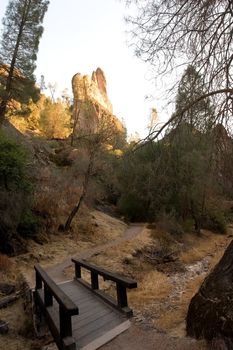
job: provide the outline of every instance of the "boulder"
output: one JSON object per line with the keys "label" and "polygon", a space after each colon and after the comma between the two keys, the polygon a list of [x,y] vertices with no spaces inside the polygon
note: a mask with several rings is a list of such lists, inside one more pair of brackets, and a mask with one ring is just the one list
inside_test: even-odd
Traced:
{"label": "boulder", "polygon": [[199,290],[192,299],[190,303],[186,320],[186,325],[187,335],[199,339],[203,338],[209,341],[213,341],[213,339],[223,339],[227,349],[233,349],[233,241],[231,241],[220,261],[205,279],[202,284]]}

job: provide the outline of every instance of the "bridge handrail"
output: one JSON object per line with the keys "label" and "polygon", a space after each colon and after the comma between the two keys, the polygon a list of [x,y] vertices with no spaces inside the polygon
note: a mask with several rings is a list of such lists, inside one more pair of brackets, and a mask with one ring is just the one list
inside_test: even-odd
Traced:
{"label": "bridge handrail", "polygon": [[[100,267],[93,264],[87,262],[82,259],[73,258],[71,259],[75,266],[75,275],[76,279],[89,288],[89,285],[84,281],[82,281],[81,274],[81,267],[85,268],[91,272],[91,282],[90,289],[97,294],[103,299],[110,304],[126,314],[128,316],[132,316],[132,310],[128,308],[128,304],[126,288],[132,289],[133,288],[137,288],[137,282],[129,278],[120,275],[115,273],[110,272]],[[117,305],[113,300],[110,296],[109,298],[104,292],[99,291],[99,282],[98,277],[99,275],[103,277],[105,281],[106,280],[110,280],[116,282],[117,298]]]}
{"label": "bridge handrail", "polygon": [[77,304],[76,306],[73,302],[59,287],[49,276],[38,263],[34,266],[36,273],[36,290],[42,288],[42,284],[41,281],[43,281],[45,288],[46,291],[47,287],[53,296],[57,301],[59,305],[62,305],[65,310],[71,315],[77,315],[79,310],[78,309]]}
{"label": "bridge handrail", "polygon": [[77,265],[81,266],[91,271],[95,272],[104,277],[105,280],[111,280],[115,282],[119,283],[130,289],[138,287],[137,286],[137,282],[133,280],[126,277],[120,275],[116,273],[113,273],[98,266],[87,262],[82,259],[72,258],[71,260]]}
{"label": "bridge handrail", "polygon": [[[48,275],[41,267],[38,263],[34,266],[36,273],[36,277],[35,296],[36,300],[40,305],[45,315],[55,339],[62,339],[62,344],[58,349],[71,349],[74,343],[75,343],[72,337],[72,316],[79,314],[79,310],[77,306],[73,302],[59,287]],[[53,298],[55,298],[59,305],[59,329],[54,322],[50,315],[50,309],[53,305]],[[44,292],[44,298],[42,295]]]}

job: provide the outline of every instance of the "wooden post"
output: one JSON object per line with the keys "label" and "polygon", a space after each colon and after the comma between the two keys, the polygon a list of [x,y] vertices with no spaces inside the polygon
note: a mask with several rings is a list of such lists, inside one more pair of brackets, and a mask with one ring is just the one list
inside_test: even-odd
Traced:
{"label": "wooden post", "polygon": [[126,288],[126,287],[118,283],[117,284],[117,297],[118,307],[122,308],[127,307],[128,307],[127,295]]}
{"label": "wooden post", "polygon": [[99,289],[98,273],[97,273],[93,271],[91,271],[91,283],[92,289]]}
{"label": "wooden post", "polygon": [[44,284],[44,299],[45,307],[52,306],[53,304],[53,298],[52,294],[50,290],[46,284]]}
{"label": "wooden post", "polygon": [[63,338],[67,337],[72,336],[72,327],[71,316],[65,309],[62,305],[59,305],[59,312],[60,330],[60,337]]}
{"label": "wooden post", "polygon": [[38,272],[36,270],[36,285],[35,289],[38,290],[38,289],[42,289],[42,280]]}
{"label": "wooden post", "polygon": [[81,278],[81,266],[79,264],[75,263],[75,277],[77,278]]}

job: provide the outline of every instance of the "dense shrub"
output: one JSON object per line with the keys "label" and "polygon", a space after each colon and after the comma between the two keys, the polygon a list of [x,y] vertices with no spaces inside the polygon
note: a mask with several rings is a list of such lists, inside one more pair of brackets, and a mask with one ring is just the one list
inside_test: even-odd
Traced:
{"label": "dense shrub", "polygon": [[19,144],[15,140],[5,136],[2,131],[0,134],[0,252],[10,255],[14,255],[25,251],[25,247],[18,233],[17,229],[25,212],[30,211],[31,203],[31,194],[30,196],[31,185],[28,179],[26,170],[27,166],[27,154],[23,147]]}
{"label": "dense shrub", "polygon": [[34,215],[32,211],[28,210],[26,210],[22,215],[20,222],[17,228],[17,232],[23,237],[31,237],[35,236],[38,232],[41,225],[40,226],[40,221],[38,217],[35,215]]}
{"label": "dense shrub", "polygon": [[147,205],[135,195],[131,193],[126,193],[121,196],[121,197],[118,203],[118,207],[121,213],[127,217],[129,219],[133,221],[144,221],[147,215]]}
{"label": "dense shrub", "polygon": [[179,235],[184,233],[183,228],[177,220],[175,216],[171,213],[167,214],[168,213],[163,213],[158,219],[157,224],[156,222],[156,227],[160,230],[164,232],[166,232],[172,235]]}
{"label": "dense shrub", "polygon": [[14,140],[7,137],[0,131],[0,187],[4,188],[8,191],[21,189],[25,189],[28,185],[25,174],[26,160],[26,153],[23,147]]}
{"label": "dense shrub", "polygon": [[202,222],[202,227],[210,230],[215,232],[219,232],[223,234],[225,234],[227,231],[227,225],[225,217],[223,213],[222,212],[214,211],[210,211],[203,217]]}

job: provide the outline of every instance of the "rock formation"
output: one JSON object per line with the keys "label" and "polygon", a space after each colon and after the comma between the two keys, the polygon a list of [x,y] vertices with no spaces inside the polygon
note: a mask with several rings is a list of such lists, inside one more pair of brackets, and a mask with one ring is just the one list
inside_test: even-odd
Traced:
{"label": "rock formation", "polygon": [[98,67],[97,70],[93,72],[91,77],[87,75],[82,75],[79,73],[75,74],[72,80],[72,86],[74,98],[74,115],[75,133],[81,132],[84,133],[91,133],[96,132],[98,128],[98,124],[103,114],[112,121],[115,125],[118,131],[123,132],[124,128],[122,124],[117,117],[113,115],[113,110],[112,105],[108,97],[107,92],[107,88],[106,79],[103,71]]}
{"label": "rock formation", "polygon": [[223,339],[226,345],[225,349],[233,349],[233,282],[232,284],[233,276],[233,241],[231,241],[222,258],[212,271],[205,279],[196,295],[192,299],[190,303],[186,320],[186,325],[187,335],[199,339],[203,338],[211,342],[215,338]]}

